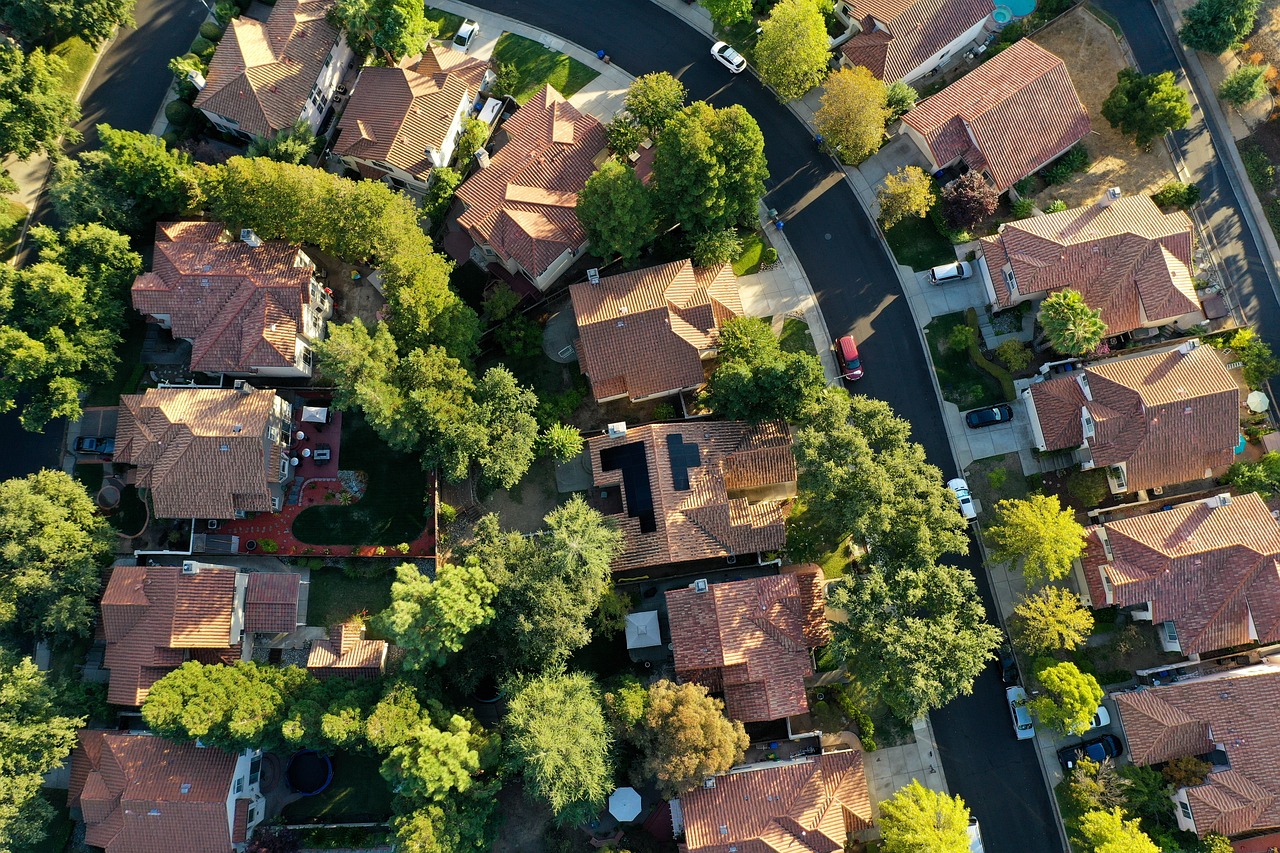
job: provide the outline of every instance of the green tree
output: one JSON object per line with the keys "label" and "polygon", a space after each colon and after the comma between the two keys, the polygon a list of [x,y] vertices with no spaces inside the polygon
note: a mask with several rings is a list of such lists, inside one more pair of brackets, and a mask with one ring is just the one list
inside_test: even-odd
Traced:
{"label": "green tree", "polygon": [[636,722],[632,737],[643,757],[641,774],[655,779],[664,798],[676,797],[700,785],[705,778],[722,773],[741,762],[749,741],[742,724],[725,716],[723,701],[709,696],[705,687],[692,681],[678,685],[664,679],[652,684],[646,698],[644,716]]}
{"label": "green tree", "polygon": [[1168,761],[1161,771],[1162,776],[1168,785],[1174,789],[1185,787],[1195,787],[1203,784],[1213,768],[1212,764],[1195,756],[1179,756]]}
{"label": "green tree", "polygon": [[1242,372],[1246,383],[1251,389],[1259,389],[1274,375],[1280,371],[1280,360],[1276,359],[1269,344],[1262,340],[1252,328],[1245,328],[1235,332],[1227,342],[1227,348],[1231,350],[1243,364]]}
{"label": "green tree", "polygon": [[1073,563],[1084,551],[1085,529],[1076,521],[1073,510],[1062,508],[1057,495],[1033,494],[1024,499],[1006,499],[996,503],[996,521],[986,529],[993,560],[1019,565],[1029,582],[1061,579],[1070,573]]}
{"label": "green tree", "polygon": [[1082,816],[1079,822],[1079,833],[1090,853],[1160,853],[1160,850],[1141,829],[1138,820],[1125,820],[1125,812],[1119,808],[1089,812]]}
{"label": "green tree", "polygon": [[1172,130],[1180,129],[1186,126],[1191,116],[1190,102],[1186,91],[1179,87],[1172,72],[1144,75],[1131,68],[1124,68],[1118,74],[1118,82],[1103,103],[1102,112],[1113,128],[1119,128],[1124,134],[1133,136],[1140,147],[1148,148],[1153,140]]}
{"label": "green tree", "polygon": [[653,189],[657,212],[671,222],[681,225],[687,234],[695,236],[755,221],[768,172],[764,151],[764,141],[758,125],[746,110],[738,105],[717,109],[699,100],[675,114],[659,134],[653,169]]}
{"label": "green tree", "polygon": [[1046,586],[1035,592],[1021,597],[1014,611],[1010,626],[1015,644],[1027,654],[1033,657],[1064,650],[1068,651],[1082,646],[1094,627],[1093,615],[1081,604],[1078,596],[1069,589],[1055,586]]}
{"label": "green tree", "polygon": [[1106,325],[1100,318],[1101,311],[1090,308],[1078,291],[1069,288],[1052,293],[1042,301],[1037,319],[1054,349],[1062,354],[1078,356],[1087,354],[1097,349],[1106,334]]}
{"label": "green tree", "polygon": [[[800,97],[820,83],[826,75],[830,59],[829,40],[823,15],[814,0],[780,0],[773,7],[768,17],[760,23],[760,32],[754,52],[756,66],[762,80],[774,89],[782,101],[791,101]],[[883,132],[883,117],[879,128]]]}
{"label": "green tree", "polygon": [[1280,492],[1280,453],[1273,451],[1264,455],[1254,462],[1240,461],[1232,464],[1223,478],[1223,482],[1234,485],[1240,493],[1258,492],[1265,500]]}
{"label": "green tree", "polygon": [[434,714],[423,713],[410,733],[388,753],[381,767],[382,777],[402,796],[412,801],[441,803],[447,801],[454,792],[465,793],[477,784],[477,776],[483,772],[487,764],[486,755],[497,750],[497,741],[471,719],[436,708]]}
{"label": "green tree", "polygon": [[476,151],[484,147],[490,136],[491,128],[488,123],[477,119],[468,118],[463,120],[462,131],[459,135],[455,148],[455,156],[463,162],[468,162],[473,158]]}
{"label": "green tree", "polygon": [[[62,59],[41,49],[26,53],[12,42],[0,45],[0,157],[13,156],[23,161],[34,154],[59,152],[61,137],[73,142],[81,138],[72,126],[80,117],[80,108],[73,96],[62,90],[62,79],[68,72]],[[4,177],[11,182],[6,170]]]}
{"label": "green tree", "polygon": [[743,244],[736,229],[729,228],[724,230],[708,232],[694,236],[690,242],[689,251],[695,266],[704,267],[733,262],[743,254]]}
{"label": "green tree", "polygon": [[0,627],[47,637],[68,634],[87,636],[94,620],[102,569],[109,564],[116,537],[81,484],[61,470],[46,469],[24,477],[0,482],[0,586]]}
{"label": "green tree", "polygon": [[1038,668],[1036,677],[1045,691],[1044,695],[1033,698],[1028,705],[1042,723],[1065,735],[1081,734],[1090,728],[1094,715],[1103,698],[1103,690],[1093,676],[1082,672],[1072,662],[1060,662]]}
{"label": "green tree", "polygon": [[859,66],[853,68],[842,68],[827,76],[820,106],[815,116],[815,126],[828,144],[838,149],[842,157],[854,163],[859,163],[878,150],[884,138],[885,123],[893,115],[887,105],[886,86],[865,67]]}
{"label": "green tree", "polygon": [[1187,184],[1177,181],[1171,181],[1165,185],[1158,191],[1152,195],[1152,200],[1162,207],[1174,207],[1184,210],[1188,210],[1196,205],[1201,197],[1201,190],[1196,184]]}
{"label": "green tree", "polygon": [[1017,372],[1025,369],[1031,364],[1032,354],[1024,343],[1015,339],[1010,339],[999,345],[995,351],[998,358],[1011,370]]}
{"label": "green tree", "polygon": [[595,253],[607,259],[617,254],[626,266],[634,263],[643,248],[657,237],[656,222],[648,191],[632,169],[615,159],[609,159],[586,181],[578,197],[576,212]]}
{"label": "green tree", "polygon": [[432,228],[440,228],[443,224],[457,188],[463,180],[461,173],[449,166],[432,169],[430,182],[423,203],[423,212],[431,222]]}
{"label": "green tree", "polygon": [[971,847],[968,835],[969,810],[959,796],[951,797],[944,793],[934,791],[913,780],[909,785],[899,790],[891,797],[881,803],[881,850],[885,853],[967,853]]}
{"label": "green tree", "polygon": [[72,227],[62,234],[43,224],[31,228],[28,237],[38,249],[39,260],[62,266],[68,274],[85,280],[98,319],[118,326],[123,310],[122,302],[143,267],[142,257],[133,249],[127,236],[96,223]]}
{"label": "green tree", "polygon": [[882,186],[876,194],[880,209],[880,220],[885,230],[910,217],[925,218],[937,201],[931,179],[923,170],[915,166],[904,166],[886,176]]}
{"label": "green tree", "polygon": [[485,371],[476,385],[474,397],[477,414],[477,423],[484,431],[485,445],[476,455],[475,460],[480,471],[479,486],[482,492],[495,487],[509,489],[515,486],[529,469],[535,457],[535,451],[539,438],[537,421],[534,415],[538,402],[533,390],[518,384],[516,377],[504,366],[500,365]]}
{"label": "green tree", "polygon": [[729,27],[736,23],[751,20],[753,8],[752,0],[701,0],[701,4],[707,9],[713,20],[724,27]]}
{"label": "green tree", "polygon": [[499,822],[495,820],[497,805],[496,791],[493,785],[473,785],[464,794],[454,793],[441,800],[424,805],[401,798],[401,802],[412,804],[413,810],[396,816],[391,823],[396,835],[396,849],[408,853],[462,853],[466,851],[482,851],[491,849]]}
{"label": "green tree", "polygon": [[1262,98],[1267,92],[1266,74],[1270,69],[1270,65],[1245,65],[1230,74],[1220,86],[1218,91],[1219,97],[1231,105],[1240,107]]}
{"label": "green tree", "polygon": [[255,137],[247,149],[247,157],[263,157],[280,162],[294,165],[302,164],[311,153],[316,141],[316,137],[307,119],[300,119],[293,127],[281,130],[269,138]]}
{"label": "green tree", "polygon": [[[288,698],[288,706],[279,722],[281,742],[293,749],[313,749],[325,751],[362,749],[365,745],[366,717],[377,696],[377,683],[339,678],[319,680],[309,677],[301,682]],[[274,732],[269,736],[274,740]]]}
{"label": "green tree", "polygon": [[1262,0],[1201,0],[1184,12],[1184,23],[1179,32],[1182,41],[1194,49],[1220,55],[1235,45],[1242,43],[1254,28],[1257,13]]}
{"label": "green tree", "polygon": [[376,64],[392,66],[403,58],[423,51],[429,39],[439,32],[438,22],[426,18],[423,5],[415,0],[339,0],[330,12],[331,20],[345,32],[348,44],[359,54],[372,58]]}
{"label": "green tree", "polygon": [[706,405],[730,420],[747,420],[755,422],[776,419],[799,422],[815,407],[827,385],[821,363],[815,357],[803,352],[791,353],[783,351],[768,324],[760,318],[742,317],[728,320],[720,331],[720,358],[708,384],[704,398]]}
{"label": "green tree", "polygon": [[621,112],[605,125],[605,129],[610,150],[620,156],[625,157],[636,151],[641,143],[645,138],[645,133],[640,127],[634,117],[625,112]]}
{"label": "green tree", "polygon": [[[1083,756],[1071,769],[1059,790],[1063,800],[1063,809],[1079,814],[1096,810],[1124,806],[1127,802],[1131,786],[1129,780],[1119,774],[1109,758],[1100,763]],[[1168,803],[1167,793],[1162,793],[1164,803]]]}
{"label": "green tree", "polygon": [[971,170],[943,188],[941,195],[941,204],[943,219],[948,229],[958,232],[971,230],[986,217],[995,212],[999,203],[999,193],[993,185],[988,182],[979,170]]}
{"label": "green tree", "polygon": [[900,79],[886,86],[886,105],[890,112],[890,120],[897,119],[912,109],[917,101],[917,91]]}
{"label": "green tree", "polygon": [[580,455],[585,443],[580,431],[572,426],[556,423],[547,427],[539,438],[540,451],[559,463],[566,463]]}
{"label": "green tree", "polygon": [[527,794],[548,804],[562,825],[572,825],[589,819],[600,811],[613,787],[612,736],[605,719],[597,686],[589,676],[582,673],[544,674],[520,683],[511,701],[505,722],[510,769],[522,777]]}
{"label": "green tree", "polygon": [[684,107],[687,94],[685,87],[678,79],[666,72],[654,72],[637,77],[629,87],[624,102],[624,107],[634,119],[639,128],[651,138],[655,138],[673,116]]}
{"label": "green tree", "polygon": [[462,649],[465,638],[472,630],[494,618],[492,602],[499,589],[487,577],[483,568],[473,563],[460,565],[440,562],[433,580],[412,564],[403,564],[396,569],[396,579],[392,585],[390,606],[375,619],[378,627],[394,643],[407,651],[406,666],[412,669],[443,665],[450,654]]}
{"label": "green tree", "polygon": [[132,26],[135,0],[0,0],[0,21],[8,25],[17,39],[29,47],[37,45],[51,46],[73,36],[80,38],[95,48],[108,38],[117,26]]}

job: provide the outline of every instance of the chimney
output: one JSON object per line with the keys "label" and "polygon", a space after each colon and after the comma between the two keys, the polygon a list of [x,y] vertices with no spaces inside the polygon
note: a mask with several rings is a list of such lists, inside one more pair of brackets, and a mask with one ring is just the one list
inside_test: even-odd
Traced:
{"label": "chimney", "polygon": [[607,426],[607,434],[609,438],[618,438],[625,437],[627,433],[627,426],[625,421],[610,423]]}
{"label": "chimney", "polygon": [[252,229],[241,229],[240,238],[244,243],[254,248],[262,247],[262,241]]}
{"label": "chimney", "polygon": [[487,151],[483,148],[479,148],[474,152],[474,156],[479,168],[483,169],[489,165],[490,157]]}
{"label": "chimney", "polygon": [[1197,342],[1194,340],[1188,340],[1178,347],[1177,352],[1184,356],[1190,354],[1197,346]]}
{"label": "chimney", "polygon": [[199,567],[197,563],[192,561],[184,561],[182,564],[181,573],[185,575],[194,575],[199,573]]}
{"label": "chimney", "polygon": [[187,78],[198,91],[202,91],[206,86],[206,79],[202,73],[194,69],[187,72]]}
{"label": "chimney", "polygon": [[1122,193],[1120,187],[1111,187],[1105,194],[1099,202],[1099,206],[1103,208],[1109,207],[1113,203],[1121,197]]}
{"label": "chimney", "polygon": [[704,593],[708,591],[709,587],[708,579],[697,579],[692,586],[695,592],[700,593]]}
{"label": "chimney", "polygon": [[253,386],[248,385],[247,381],[238,379],[234,381],[234,389],[242,394],[247,395],[251,394],[253,390]]}

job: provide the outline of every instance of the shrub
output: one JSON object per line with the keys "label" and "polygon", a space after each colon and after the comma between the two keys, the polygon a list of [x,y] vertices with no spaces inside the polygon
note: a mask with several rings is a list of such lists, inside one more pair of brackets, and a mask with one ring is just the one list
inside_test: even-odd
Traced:
{"label": "shrub", "polygon": [[1088,152],[1083,144],[1078,143],[1056,160],[1041,170],[1039,174],[1046,183],[1050,185],[1062,184],[1069,180],[1073,174],[1083,171],[1088,168],[1090,161]]}
{"label": "shrub", "polygon": [[652,414],[654,421],[662,421],[674,419],[676,416],[676,411],[674,405],[668,402],[664,402],[655,406]]}
{"label": "shrub", "polygon": [[1270,65],[1245,65],[1230,74],[1223,82],[1218,91],[1219,97],[1229,104],[1239,107],[1260,99],[1267,93],[1266,73],[1270,70]]}
{"label": "shrub", "polygon": [[743,254],[743,245],[735,229],[731,228],[699,234],[690,241],[690,253],[695,266],[703,267],[732,262]]}
{"label": "shrub", "polygon": [[765,248],[762,254],[761,262],[765,265],[772,265],[778,263],[778,253],[776,249],[770,246]]}
{"label": "shrub", "polygon": [[998,346],[995,351],[995,355],[1012,371],[1020,371],[1025,369],[1030,365],[1032,358],[1030,350],[1019,340],[1008,340]]}
{"label": "shrub", "polygon": [[214,14],[218,24],[224,27],[228,25],[231,19],[240,15],[240,9],[237,4],[223,0],[223,2],[218,2],[214,9]]}
{"label": "shrub", "polygon": [[957,231],[973,229],[977,224],[996,210],[999,202],[999,193],[980,173],[975,170],[967,173],[944,188],[941,193],[941,202],[944,219],[948,228]]}
{"label": "shrub", "polygon": [[217,48],[215,43],[198,35],[191,45],[190,52],[204,60],[209,60]]}
{"label": "shrub", "polygon": [[1008,475],[1008,469],[1002,467],[989,472],[987,476],[988,484],[992,490],[998,491],[1004,486],[1007,481]]}
{"label": "shrub", "polygon": [[1167,184],[1152,196],[1153,201],[1160,206],[1187,210],[1194,206],[1201,198],[1201,189],[1195,185],[1174,181]]}
{"label": "shrub", "polygon": [[199,35],[208,41],[216,43],[220,40],[223,35],[224,31],[217,23],[210,21],[205,21],[200,26],[199,31]]}
{"label": "shrub", "polygon": [[976,310],[970,307],[966,312],[966,322],[968,326],[974,333],[973,340],[968,349],[970,358],[977,366],[995,378],[1001,385],[1004,400],[1015,400],[1017,396],[1012,377],[1009,371],[989,360],[982,352],[979,346],[980,336]]}
{"label": "shrub", "polygon": [[268,538],[261,538],[257,540],[261,552],[269,554],[276,553],[279,549],[278,541]]}
{"label": "shrub", "polygon": [[1105,473],[1102,469],[1077,470],[1067,476],[1065,485],[1068,493],[1085,507],[1093,507],[1105,500],[1109,493],[1109,489]]}
{"label": "shrub", "polygon": [[188,104],[181,100],[174,100],[165,106],[164,113],[167,120],[176,127],[185,127],[190,121],[195,109]]}
{"label": "shrub", "polygon": [[1028,198],[1022,197],[1015,201],[1011,205],[1011,209],[1014,216],[1019,219],[1024,219],[1032,216],[1035,209],[1034,203]]}
{"label": "shrub", "polygon": [[1275,184],[1275,168],[1270,162],[1264,150],[1257,143],[1247,142],[1239,145],[1239,152],[1242,158],[1247,175],[1257,191],[1264,194],[1273,189]]}
{"label": "shrub", "polygon": [[1025,196],[1029,194],[1034,190],[1035,182],[1034,176],[1028,176],[1014,183],[1013,188],[1019,196]]}
{"label": "shrub", "polygon": [[1182,756],[1170,760],[1161,771],[1166,781],[1175,788],[1192,787],[1203,784],[1212,767],[1210,764],[1193,756]]}
{"label": "shrub", "polygon": [[450,504],[441,501],[438,505],[437,511],[438,519],[438,525],[441,527],[449,526],[453,524],[457,516],[457,510]]}
{"label": "shrub", "polygon": [[1068,209],[1067,203],[1059,199],[1055,199],[1048,204],[1045,208],[1045,213],[1051,213],[1064,211]]}

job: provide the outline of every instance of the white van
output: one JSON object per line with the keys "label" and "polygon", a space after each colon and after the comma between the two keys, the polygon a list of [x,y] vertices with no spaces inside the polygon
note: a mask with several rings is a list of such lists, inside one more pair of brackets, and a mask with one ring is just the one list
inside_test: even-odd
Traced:
{"label": "white van", "polygon": [[958,261],[932,268],[929,272],[929,277],[932,283],[936,285],[970,278],[973,274],[972,265],[966,261]]}

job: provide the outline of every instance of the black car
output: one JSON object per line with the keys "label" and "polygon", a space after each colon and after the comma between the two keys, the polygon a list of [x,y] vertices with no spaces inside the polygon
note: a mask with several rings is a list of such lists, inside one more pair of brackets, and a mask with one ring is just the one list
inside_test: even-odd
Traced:
{"label": "black car", "polygon": [[111,455],[114,451],[115,436],[105,437],[93,437],[81,436],[76,438],[74,445],[75,452],[85,454]]}
{"label": "black car", "polygon": [[1105,759],[1118,757],[1124,752],[1123,742],[1116,736],[1111,734],[1107,734],[1100,737],[1060,749],[1057,754],[1064,771],[1068,771],[1082,758],[1088,758],[1097,763],[1102,763]]}
{"label": "black car", "polygon": [[1018,683],[1019,678],[1016,659],[1008,643],[1002,643],[997,650],[997,661],[1002,681],[1007,685]]}
{"label": "black car", "polygon": [[972,429],[976,429],[997,424],[1010,422],[1013,418],[1013,408],[1007,404],[1001,404],[991,407],[970,411],[965,416],[966,425]]}

